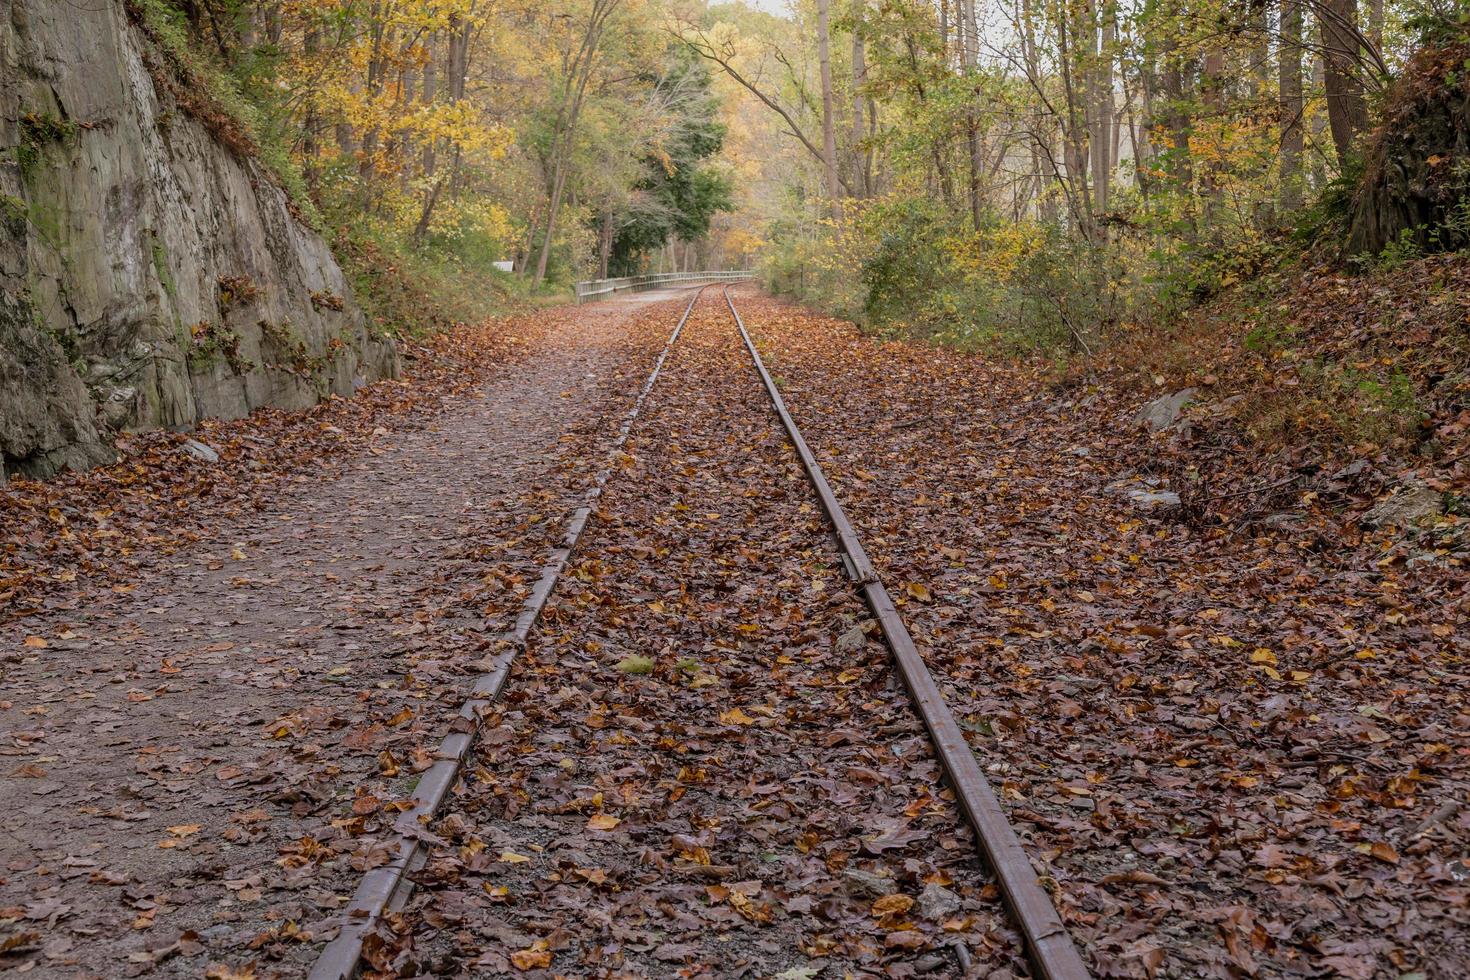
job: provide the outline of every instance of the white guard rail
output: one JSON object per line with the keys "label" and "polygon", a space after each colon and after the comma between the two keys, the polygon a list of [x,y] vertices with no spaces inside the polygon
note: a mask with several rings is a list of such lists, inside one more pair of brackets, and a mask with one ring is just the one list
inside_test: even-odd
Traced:
{"label": "white guard rail", "polygon": [[577,305],[598,300],[620,292],[642,292],[670,283],[719,282],[751,280],[755,275],[749,271],[699,271],[652,274],[630,277],[582,281],[574,284]]}

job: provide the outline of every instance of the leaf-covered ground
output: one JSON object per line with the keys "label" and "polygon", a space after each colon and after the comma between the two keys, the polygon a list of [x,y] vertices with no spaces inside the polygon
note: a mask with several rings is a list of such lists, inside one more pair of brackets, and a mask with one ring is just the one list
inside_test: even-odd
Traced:
{"label": "leaf-covered ground", "polygon": [[1017,940],[978,865],[972,840],[939,781],[938,764],[840,561],[832,535],[717,292],[703,298],[633,431],[633,440],[549,612],[469,764],[464,789],[432,829],[441,842],[417,879],[426,886],[373,950],[374,965],[393,975],[664,976],[771,977],[960,975],[962,955],[985,977],[1020,968]]}
{"label": "leaf-covered ground", "polygon": [[1170,509],[1142,510],[1115,490],[1158,458],[1129,416],[1139,399],[1111,388],[1055,390],[1031,372],[969,356],[868,340],[846,325],[752,296],[745,315],[800,424],[895,592],[912,583],[904,613],[971,732],[972,746],[999,780],[1012,816],[1056,879],[1064,918],[1103,976],[1463,976],[1470,972],[1470,726],[1466,570],[1461,555],[1404,548],[1393,530],[1364,533],[1340,496],[1300,487],[1287,520],[1215,525]]}
{"label": "leaf-covered ground", "polygon": [[[1211,432],[1209,400],[1191,416],[1207,438],[1151,437],[1129,419],[1144,395],[1120,382],[1067,384],[1023,365],[864,338],[850,326],[741,290],[747,322],[1087,958],[1100,976],[1460,977],[1470,973],[1470,712],[1466,700],[1470,615],[1459,518],[1442,514],[1414,533],[1364,527],[1363,472],[1289,470]],[[264,416],[205,430],[225,458],[213,468],[178,455],[175,436],[140,437],[118,467],[0,490],[5,619],[0,755],[0,965],[64,975],[298,976],[365,869],[381,860],[396,818],[470,680],[505,628],[683,304],[622,302],[544,314],[421,356],[413,376],[300,416]],[[424,831],[434,845],[415,899],[368,944],[373,967],[387,975],[820,977],[1025,974],[1013,931],[975,859],[925,742],[716,292],[704,298],[635,427],[595,518],[444,813]],[[1141,506],[1126,490],[1181,491],[1184,506]],[[1203,455],[1221,483],[1188,485]]]}
{"label": "leaf-covered ground", "polygon": [[[395,814],[383,804],[407,795],[418,772],[427,767],[477,665],[517,613],[564,513],[611,433],[606,420],[625,410],[665,337],[679,301],[646,307],[639,301],[543,315],[524,329],[459,337],[456,350],[430,355],[408,379],[308,413],[262,415],[202,432],[224,457],[212,466],[181,455],[160,435],[113,468],[5,488],[8,539],[36,543],[9,551],[21,600],[44,608],[1,628],[0,760],[0,963],[54,975],[119,976],[157,972],[199,977],[212,963],[261,976],[298,976],[314,953],[318,924],[338,910]],[[35,532],[48,521],[74,533],[58,540]]]}

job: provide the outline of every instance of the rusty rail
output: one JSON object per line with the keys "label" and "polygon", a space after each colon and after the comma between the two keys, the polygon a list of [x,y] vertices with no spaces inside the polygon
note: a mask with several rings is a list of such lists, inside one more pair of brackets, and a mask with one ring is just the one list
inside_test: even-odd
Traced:
{"label": "rusty rail", "polygon": [[492,669],[477,676],[467,700],[461,706],[451,732],[442,740],[434,765],[424,772],[413,794],[414,807],[400,815],[394,827],[399,833],[390,862],[366,872],[346,912],[340,933],[322,949],[309,974],[309,980],[350,980],[358,973],[363,954],[363,943],[389,910],[401,909],[415,886],[409,875],[422,866],[426,857],[424,842],[427,826],[458,779],[460,770],[477,735],[484,712],[494,703],[507,680],[517,652],[523,648],[591,518],[593,508],[615,468],[614,461],[628,440],[633,425],[706,285],[702,286],[690,300],[619,429],[605,466],[587,491],[580,507],[571,515],[559,546],[551,553],[511,632],[501,638]]}
{"label": "rusty rail", "polygon": [[897,667],[935,747],[958,800],[974,830],[1006,904],[1023,933],[1030,958],[1041,976],[1050,980],[1088,980],[1090,974],[1039,880],[1016,834],[917,649],[895,605],[866,554],[857,535],[783,401],[732,300],[729,287],[724,287],[724,297],[750,356],[838,538],[852,579],[859,585],[890,646]]}

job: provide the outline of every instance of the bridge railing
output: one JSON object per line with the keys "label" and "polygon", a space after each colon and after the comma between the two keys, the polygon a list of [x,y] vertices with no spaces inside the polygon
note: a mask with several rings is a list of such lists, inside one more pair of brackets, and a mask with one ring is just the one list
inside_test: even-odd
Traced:
{"label": "bridge railing", "polygon": [[647,291],[667,284],[678,283],[744,281],[754,278],[754,273],[747,271],[699,271],[689,272],[660,273],[629,277],[592,280],[575,283],[574,289],[578,305],[599,300],[618,293]]}

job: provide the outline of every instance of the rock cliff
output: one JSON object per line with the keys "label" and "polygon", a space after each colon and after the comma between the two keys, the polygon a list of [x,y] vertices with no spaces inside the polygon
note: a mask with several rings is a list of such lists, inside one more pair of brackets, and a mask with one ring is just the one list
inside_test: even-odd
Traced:
{"label": "rock cliff", "polygon": [[369,335],[342,272],[325,241],[296,217],[288,197],[247,150],[226,144],[189,103],[188,83],[119,1],[11,0],[0,28],[0,354],[0,471],[43,476],[109,459],[109,431],[163,427],[186,429],[203,417],[239,417],[262,405],[304,409],[330,393],[349,394],[360,384],[397,373],[393,346]]}

